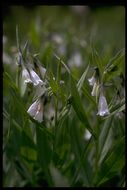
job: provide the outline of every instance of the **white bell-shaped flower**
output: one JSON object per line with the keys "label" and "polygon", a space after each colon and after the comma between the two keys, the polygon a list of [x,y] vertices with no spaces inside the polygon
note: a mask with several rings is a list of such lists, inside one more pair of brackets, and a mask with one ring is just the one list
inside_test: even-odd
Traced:
{"label": "white bell-shaped flower", "polygon": [[27,112],[32,118],[33,116],[33,120],[34,119],[41,123],[43,120],[43,104],[41,100],[42,99],[37,99],[29,108]]}
{"label": "white bell-shaped flower", "polygon": [[30,69],[30,74],[32,81],[35,87],[36,86],[40,84],[43,84],[43,82],[40,78],[36,73],[34,70]]}
{"label": "white bell-shaped flower", "polygon": [[23,68],[22,73],[22,77],[24,81],[24,83],[33,83],[30,77],[30,75],[26,68]]}
{"label": "white bell-shaped flower", "polygon": [[101,93],[99,98],[98,111],[97,115],[104,116],[109,114],[109,111],[106,99],[104,95],[102,94],[104,93]]}

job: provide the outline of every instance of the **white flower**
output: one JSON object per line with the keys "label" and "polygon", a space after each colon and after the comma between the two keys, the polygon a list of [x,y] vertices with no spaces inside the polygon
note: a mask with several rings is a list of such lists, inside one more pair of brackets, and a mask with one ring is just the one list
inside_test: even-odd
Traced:
{"label": "white flower", "polygon": [[31,69],[30,70],[30,74],[32,81],[35,87],[36,86],[40,84],[43,84],[43,82],[40,78],[36,73],[36,72]]}
{"label": "white flower", "polygon": [[32,118],[33,116],[33,120],[34,119],[41,123],[43,120],[43,104],[41,100],[42,99],[37,99],[29,108],[27,112]]}
{"label": "white flower", "polygon": [[109,114],[109,112],[107,102],[105,96],[104,97],[103,93],[101,93],[99,98],[98,111],[97,115],[104,116]]}
{"label": "white flower", "polygon": [[92,77],[88,79],[89,83],[90,86],[94,86],[94,85],[96,82],[96,80],[94,76],[92,76]]}
{"label": "white flower", "polygon": [[33,83],[30,77],[30,75],[26,68],[25,67],[22,71],[22,78],[24,79],[24,83]]}

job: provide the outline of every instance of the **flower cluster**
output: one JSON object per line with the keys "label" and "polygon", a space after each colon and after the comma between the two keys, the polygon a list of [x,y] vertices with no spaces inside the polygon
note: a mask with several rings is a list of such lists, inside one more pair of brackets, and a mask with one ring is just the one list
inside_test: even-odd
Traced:
{"label": "flower cluster", "polygon": [[99,95],[98,110],[98,111],[97,115],[104,116],[109,114],[109,111],[106,98],[105,98],[103,89],[99,83],[99,77],[97,72],[95,72],[92,77],[88,79],[89,85],[92,86],[93,86],[93,88],[91,94],[93,96],[97,96]]}
{"label": "flower cluster", "polygon": [[[42,122],[43,120],[43,106],[44,102],[43,95],[45,92],[46,91],[45,82],[41,80],[37,73],[32,69],[29,69],[28,72],[25,68],[22,72],[22,76],[24,71],[25,72],[24,77],[24,83],[32,83],[35,89],[35,95],[37,98],[37,99],[29,108],[27,112],[29,115],[39,122]],[[39,65],[39,67],[38,67],[40,71],[40,72],[43,76],[43,78],[46,72],[46,69]]]}
{"label": "flower cluster", "polygon": [[[26,86],[27,84],[31,84],[33,86],[35,93],[36,100],[35,100],[29,108],[27,112],[29,115],[39,122],[42,122],[43,120],[43,108],[44,100],[43,96],[46,91],[46,88],[44,80],[43,81],[44,77],[45,77],[46,70],[41,64],[37,62],[36,64],[36,68],[38,69],[41,76],[41,77],[36,73],[35,69],[32,64],[28,63],[26,62],[28,61],[20,61],[20,65],[22,69],[21,70],[21,80],[23,81],[22,86]],[[22,54],[20,52],[20,56],[22,59],[23,60]]]}

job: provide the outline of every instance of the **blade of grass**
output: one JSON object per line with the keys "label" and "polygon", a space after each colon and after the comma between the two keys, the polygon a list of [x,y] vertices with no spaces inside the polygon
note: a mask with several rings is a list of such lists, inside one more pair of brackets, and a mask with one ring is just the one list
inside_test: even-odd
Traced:
{"label": "blade of grass", "polygon": [[46,179],[49,185],[52,185],[52,181],[51,178],[49,171],[49,166],[51,159],[52,151],[50,146],[48,137],[45,131],[43,130],[41,129],[43,128],[36,127],[37,144],[37,148],[38,160],[42,169],[45,173]]}
{"label": "blade of grass", "polygon": [[54,52],[54,55],[61,63],[69,74],[71,74],[71,72],[67,65],[65,64],[63,60],[62,61],[60,57],[58,57]]}
{"label": "blade of grass", "polygon": [[108,180],[117,173],[120,172],[123,167],[124,167],[125,163],[125,137],[120,138],[116,143],[115,142],[112,148],[105,157],[102,164],[101,165],[97,174],[97,176],[95,176],[94,180],[93,180],[96,187],[99,187],[100,185]]}
{"label": "blade of grass", "polygon": [[83,124],[84,126],[85,127],[89,130],[92,135],[96,138],[96,134],[95,133],[91,127],[90,125],[84,109],[82,103],[82,102],[77,89],[74,81],[72,77],[71,78],[71,85],[72,101],[72,105],[78,117]]}
{"label": "blade of grass", "polygon": [[105,72],[107,72],[108,70],[108,72],[112,69],[114,69],[112,68],[119,64],[121,60],[125,55],[125,49],[124,48],[120,50],[115,56],[110,59],[108,64],[107,64],[105,68]]}
{"label": "blade of grass", "polygon": [[102,61],[97,52],[95,48],[92,48],[92,62],[96,64],[98,66],[99,70],[99,72],[100,76],[101,76],[103,72],[103,68]]}
{"label": "blade of grass", "polygon": [[88,65],[81,77],[78,82],[77,85],[78,92],[80,92],[81,89],[85,80],[87,74],[89,69],[89,65]]}
{"label": "blade of grass", "polygon": [[[88,148],[91,143],[92,137],[91,137],[89,141],[82,152],[80,159],[80,162],[76,171],[73,178],[72,177],[71,186],[73,186],[76,181],[78,175],[81,169],[84,158],[88,156],[86,156],[87,150]],[[87,178],[89,182],[90,185],[90,182],[88,178],[88,175]]]}

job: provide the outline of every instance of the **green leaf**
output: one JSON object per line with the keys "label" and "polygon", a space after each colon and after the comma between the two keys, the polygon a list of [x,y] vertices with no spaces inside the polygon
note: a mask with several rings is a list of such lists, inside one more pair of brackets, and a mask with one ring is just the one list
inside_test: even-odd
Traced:
{"label": "green leaf", "polygon": [[107,119],[104,123],[99,136],[99,150],[98,157],[100,161],[102,160],[105,155],[104,154],[104,146],[106,145],[107,150],[109,147],[108,148],[106,143],[108,139],[109,142],[108,138],[110,129],[112,125],[112,122],[113,118],[108,118],[110,119]]}
{"label": "green leaf", "polygon": [[125,63],[125,50],[123,49],[119,51],[114,57],[109,60],[109,62],[105,67],[103,75],[105,81],[111,80],[112,79],[124,72],[125,66],[124,67]]}
{"label": "green leaf", "polygon": [[111,72],[114,68],[115,70],[115,66],[119,66],[117,65],[120,64],[122,59],[124,58],[125,54],[125,49],[121,49],[115,56],[110,59],[108,64],[107,64],[105,68],[105,72]]}
{"label": "green leaf", "polygon": [[96,65],[98,66],[99,70],[100,77],[102,75],[103,71],[103,66],[102,61],[97,52],[96,49],[92,48],[92,62]]}
{"label": "green leaf", "polygon": [[108,180],[112,177],[117,174],[121,171],[125,164],[125,137],[120,138],[117,142],[116,142],[112,148],[108,153],[103,160],[101,167],[100,167],[97,175],[95,179],[96,179],[95,182],[96,180],[95,184],[96,186],[100,186],[100,185]]}
{"label": "green leaf", "polygon": [[86,69],[79,80],[77,84],[78,91],[79,93],[81,89],[85,80],[87,74],[89,69],[89,64]]}
{"label": "green leaf", "polygon": [[93,97],[93,95],[92,97],[88,90],[87,87],[88,89],[88,85],[85,84],[82,89],[83,94],[88,100],[90,102],[95,106],[96,106],[96,103]]}
{"label": "green leaf", "polygon": [[22,146],[27,146],[31,148],[36,150],[36,146],[32,138],[31,136],[31,138],[26,134],[26,130],[24,130],[26,129],[22,130]]}
{"label": "green leaf", "polygon": [[74,117],[72,120],[72,122],[70,126],[70,132],[71,144],[71,148],[75,156],[76,168],[77,169],[71,183],[73,186],[76,181],[78,174],[82,176],[81,177],[85,185],[86,186],[88,187],[90,183],[89,179],[90,175],[88,177],[89,163],[86,157],[85,156],[86,151],[88,147],[87,145],[84,145],[80,134],[80,130],[81,129],[77,128],[76,122],[76,118]]}
{"label": "green leaf", "polygon": [[24,159],[29,163],[31,162],[35,162],[37,159],[37,153],[35,149],[31,148],[28,146],[22,146],[21,149],[21,154]]}
{"label": "green leaf", "polygon": [[16,126],[17,125],[13,126],[13,128],[11,132],[10,139],[9,137],[8,143],[6,149],[8,158],[13,160],[15,157],[16,156],[17,158],[20,154],[21,140],[21,128]]}
{"label": "green leaf", "polygon": [[59,56],[54,53],[54,55],[61,63],[69,74],[71,74],[71,72],[67,65],[65,64],[63,60],[62,61],[60,57],[57,57]]}
{"label": "green leaf", "polygon": [[102,119],[106,119],[118,113],[123,111],[124,109],[125,111],[125,103],[123,101],[121,106],[120,104],[122,103],[119,104],[112,108],[113,109],[111,113],[107,116]]}
{"label": "green leaf", "polygon": [[18,51],[22,50],[20,49],[19,40],[19,36],[18,29],[18,25],[16,25],[16,38]]}
{"label": "green leaf", "polygon": [[36,127],[37,144],[37,150],[38,160],[42,169],[44,172],[47,180],[50,186],[52,184],[51,177],[49,171],[49,165],[51,160],[52,152],[51,148],[47,134],[42,128],[38,127]]}
{"label": "green leaf", "polygon": [[18,172],[22,178],[27,180],[30,184],[31,186],[35,186],[36,185],[32,174],[30,170],[28,168],[22,161],[19,157],[17,160],[16,158],[14,164],[15,162],[15,166]]}
{"label": "green leaf", "polygon": [[26,58],[28,46],[28,40],[27,40],[23,48],[22,55],[25,60]]}
{"label": "green leaf", "polygon": [[51,158],[51,149],[49,144],[47,135],[44,130],[39,127],[36,127],[37,139],[37,143],[38,157],[42,167],[44,167],[46,170],[50,162]]}
{"label": "green leaf", "polygon": [[89,123],[87,116],[83,107],[82,102],[77,89],[74,81],[72,77],[71,78],[71,87],[72,101],[72,105],[78,117],[83,124],[90,132],[95,138],[96,136],[94,132]]}

